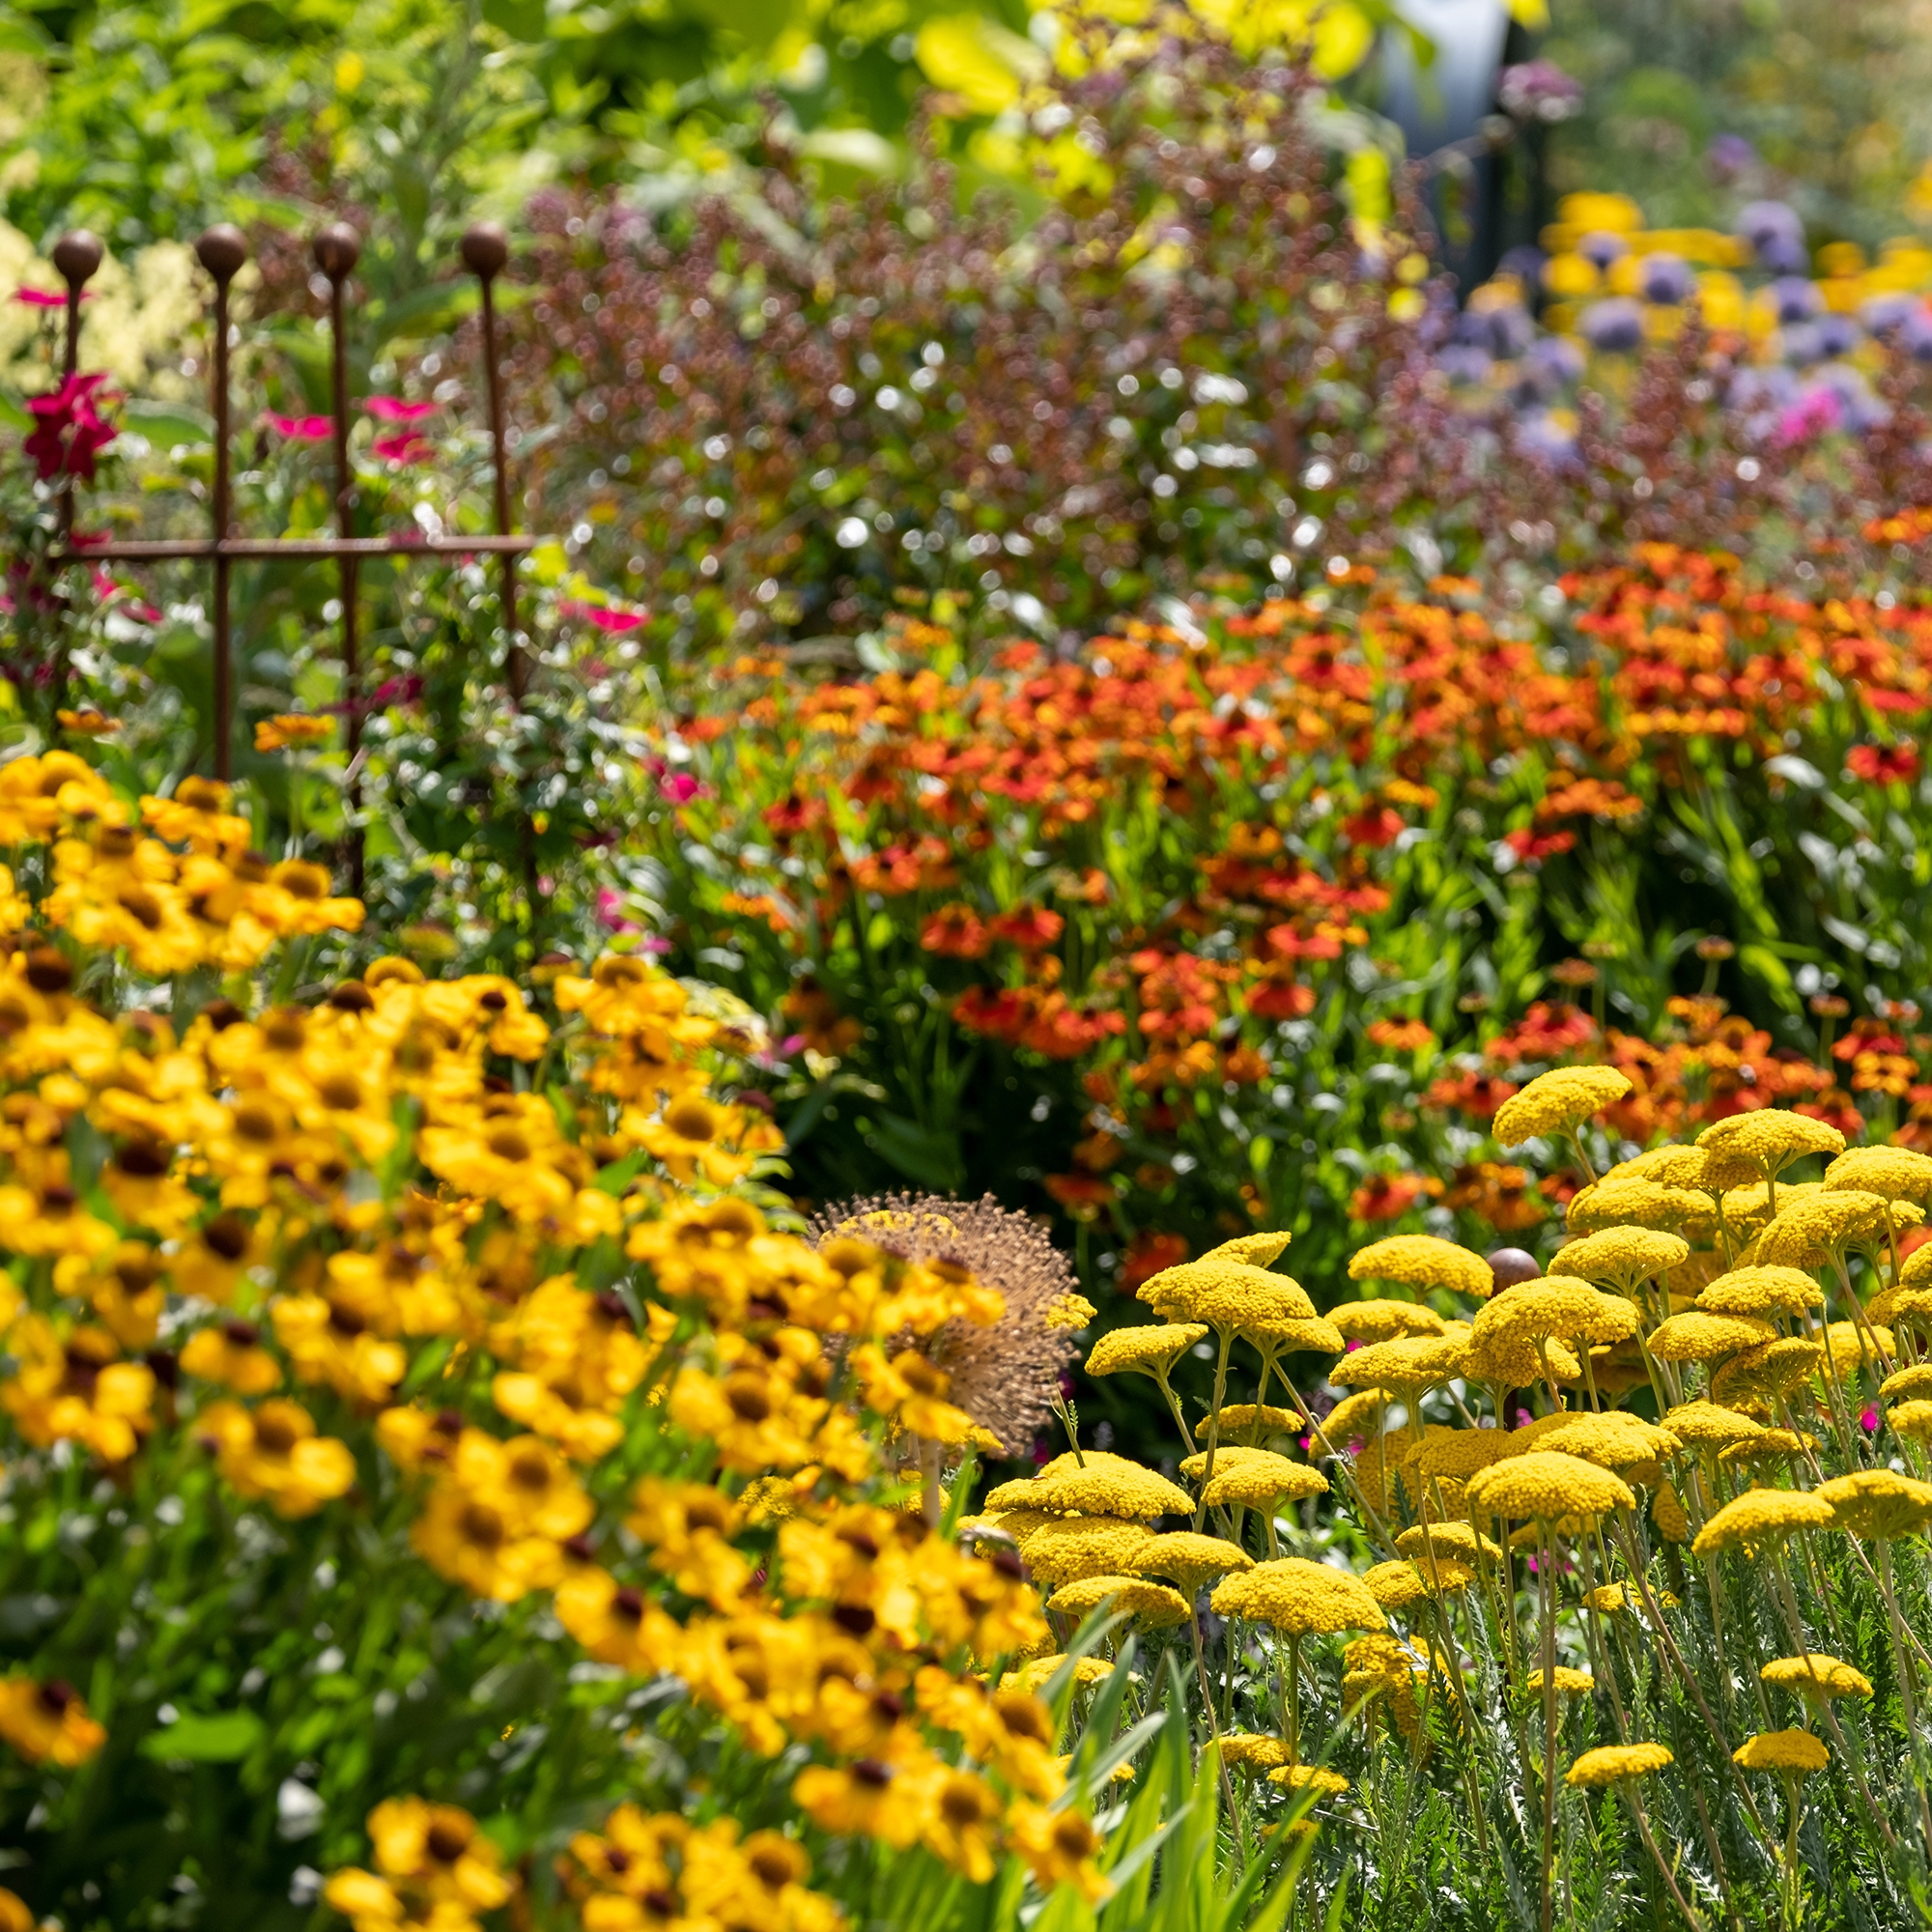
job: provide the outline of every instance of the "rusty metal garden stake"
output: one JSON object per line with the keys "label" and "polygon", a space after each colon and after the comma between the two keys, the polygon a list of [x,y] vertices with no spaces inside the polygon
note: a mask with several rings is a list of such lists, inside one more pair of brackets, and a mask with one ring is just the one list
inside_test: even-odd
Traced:
{"label": "rusty metal garden stake", "polygon": [[216,780],[226,783],[232,772],[232,714],[231,560],[224,548],[231,525],[231,480],[228,296],[231,282],[247,258],[247,241],[232,224],[217,224],[202,234],[195,245],[198,258],[214,282],[215,294],[213,326],[212,390],[214,458],[212,516],[213,550],[213,750]]}
{"label": "rusty metal garden stake", "polygon": [[[83,229],[64,234],[55,244],[52,263],[67,284],[63,374],[70,380],[78,373],[81,298],[85,283],[97,272],[103,257],[102,243],[90,232]],[[71,538],[74,515],[73,477],[70,472],[64,476],[59,511],[59,532],[63,547]]]}
{"label": "rusty metal garden stake", "polygon": [[[331,383],[336,520],[339,537],[346,546],[354,537],[355,492],[348,455],[349,402],[343,308],[345,282],[359,258],[360,239],[354,228],[338,221],[319,231],[312,244],[313,257],[328,282],[332,355]],[[340,600],[342,607],[342,678],[347,782],[345,806],[350,824],[346,841],[351,894],[358,898],[362,894],[364,852],[360,827],[355,822],[360,807],[361,688],[357,626],[357,556],[352,548],[338,552]]]}
{"label": "rusty metal garden stake", "polygon": [[[460,248],[465,263],[479,279],[481,299],[481,322],[494,470],[495,522],[497,535],[506,536],[511,532],[503,402],[497,338],[493,281],[508,261],[507,237],[499,224],[486,221],[473,224],[463,236]],[[504,552],[501,561],[501,605],[506,643],[506,675],[513,703],[521,704],[526,685],[526,665],[518,633],[515,553]]]}

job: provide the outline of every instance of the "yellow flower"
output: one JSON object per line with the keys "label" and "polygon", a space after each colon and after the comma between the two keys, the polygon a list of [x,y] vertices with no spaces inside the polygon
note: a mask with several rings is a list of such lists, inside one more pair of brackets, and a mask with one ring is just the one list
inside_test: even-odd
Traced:
{"label": "yellow flower", "polygon": [[183,1349],[179,1364],[184,1372],[220,1384],[244,1397],[262,1396],[281,1381],[281,1372],[272,1355],[260,1346],[260,1330],[254,1323],[230,1319],[198,1330]]}
{"label": "yellow flower", "polygon": [[1724,1316],[1764,1318],[1776,1314],[1801,1315],[1805,1309],[1824,1305],[1824,1292],[1810,1275],[1793,1266],[1751,1265],[1737,1268],[1714,1280],[1698,1296],[1698,1309]]}
{"label": "yellow flower", "polygon": [[1157,1535],[1135,1550],[1127,1567],[1140,1576],[1165,1577],[1175,1582],[1190,1601],[1210,1578],[1253,1568],[1253,1559],[1237,1546],[1222,1538],[1189,1531]]}
{"label": "yellow flower", "polygon": [[1863,1674],[1851,1665],[1828,1654],[1812,1653],[1775,1660],[1762,1667],[1760,1675],[1765,1682],[1797,1691],[1809,1699],[1824,1701],[1851,1695],[1869,1698],[1873,1695],[1873,1685]]}
{"label": "yellow flower", "polygon": [[586,1565],[564,1577],[556,1586],[554,1603],[558,1621],[594,1660],[646,1677],[663,1668],[676,1656],[680,1629],[676,1622],[633,1586],[623,1584],[596,1565]]}
{"label": "yellow flower", "polygon": [[[1885,1378],[1880,1385],[1880,1394],[1888,1400],[1899,1400],[1932,1398],[1932,1361],[1896,1371]],[[1932,1243],[1915,1253],[1915,1259],[1918,1253],[1932,1252]]]}
{"label": "yellow flower", "polygon": [[1164,1376],[1187,1350],[1208,1334],[1207,1321],[1170,1321],[1161,1326],[1111,1329],[1094,1342],[1083,1365],[1090,1376],[1114,1376],[1134,1367],[1147,1376]]}
{"label": "yellow flower", "polygon": [[273,1399],[251,1410],[227,1400],[212,1404],[197,1417],[196,1432],[214,1446],[220,1474],[242,1496],[270,1499],[279,1515],[293,1519],[312,1514],[325,1503],[346,1493],[355,1484],[356,1471],[353,1454],[344,1442],[317,1435],[314,1420],[298,1403]]}
{"label": "yellow flower", "polygon": [[1283,1738],[1250,1733],[1228,1733],[1219,1738],[1217,1747],[1222,1761],[1232,1769],[1267,1771],[1287,1762],[1287,1743]]}
{"label": "yellow flower", "polygon": [[1072,1886],[1092,1904],[1105,1898],[1114,1888],[1095,1862],[1101,1842],[1091,1822],[1072,1810],[1049,1811],[1032,1804],[1016,1805],[1010,1819],[1014,1844],[1044,1893],[1064,1884]]}
{"label": "yellow flower", "polygon": [[1419,1523],[1402,1531],[1395,1540],[1398,1550],[1425,1568],[1432,1559],[1472,1565],[1480,1559],[1498,1560],[1504,1555],[1501,1548],[1465,1521]]}
{"label": "yellow flower", "polygon": [[1342,1339],[1376,1342],[1406,1336],[1433,1336],[1441,1334],[1445,1325],[1442,1318],[1430,1308],[1420,1304],[1383,1299],[1374,1299],[1343,1304],[1330,1311],[1331,1323]]}
{"label": "yellow flower", "polygon": [[1706,1127],[1697,1137],[1696,1146],[1710,1153],[1748,1163],[1769,1181],[1793,1161],[1813,1153],[1841,1154],[1846,1147],[1842,1133],[1824,1122],[1787,1110],[1765,1109],[1729,1116]]}
{"label": "yellow flower", "polygon": [[428,1898],[474,1912],[493,1911],[508,1900],[516,1887],[500,1870],[500,1855],[493,1842],[478,1833],[472,1816],[459,1807],[406,1798],[377,1804],[367,1820],[378,1865],[384,1876],[407,1887],[419,1888]]}
{"label": "yellow flower", "polygon": [[1932,1442],[1932,1401],[1918,1399],[1897,1404],[1887,1411],[1887,1421],[1898,1435]]}
{"label": "yellow flower", "polygon": [[1412,1401],[1424,1389],[1454,1378],[1462,1370],[1463,1340],[1435,1335],[1413,1335],[1373,1344],[1346,1354],[1330,1371],[1330,1379],[1338,1386],[1359,1389],[1372,1387],[1390,1392],[1405,1401]]}
{"label": "yellow flower", "polygon": [[1320,1797],[1343,1796],[1350,1787],[1347,1777],[1326,1768],[1296,1764],[1279,1766],[1267,1774],[1268,1782],[1290,1791],[1313,1791]]}
{"label": "yellow flower", "polygon": [[872,1837],[900,1850],[916,1842],[927,1824],[927,1808],[921,1786],[932,1784],[927,1767],[896,1764],[864,1756],[845,1769],[808,1765],[791,1786],[793,1799],[818,1828],[834,1834]]}
{"label": "yellow flower", "polygon": [[1910,1150],[1890,1147],[1862,1147],[1846,1150],[1828,1165],[1823,1179],[1827,1190],[1850,1188],[1867,1192],[1891,1201],[1910,1200],[1924,1206],[1932,1202],[1932,1157]]}
{"label": "yellow flower", "polygon": [[[1712,1398],[1728,1405],[1752,1396],[1783,1397],[1816,1372],[1827,1356],[1824,1342],[1808,1336],[1783,1336],[1736,1352],[1713,1373],[1711,1387]],[[1709,1318],[1727,1321],[1737,1318]]]}
{"label": "yellow flower", "polygon": [[[1554,1667],[1551,1679],[1554,1690],[1559,1696],[1574,1696],[1589,1694],[1594,1690],[1594,1677],[1590,1672],[1559,1665]],[[1544,1671],[1539,1667],[1530,1672],[1526,1679],[1526,1688],[1532,1694],[1541,1695],[1544,1684]]]}
{"label": "yellow flower", "polygon": [[1327,1565],[1297,1558],[1280,1558],[1224,1579],[1214,1590],[1209,1602],[1217,1614],[1241,1616],[1270,1625],[1280,1632],[1296,1635],[1351,1630],[1382,1630],[1386,1621],[1378,1604],[1358,1577]]}
{"label": "yellow flower", "polygon": [[550,1586],[560,1573],[562,1558],[557,1543],[541,1535],[520,1532],[506,1509],[448,1480],[437,1483],[412,1529],[412,1543],[436,1571],[478,1595],[507,1603],[518,1601],[532,1589]]}
{"label": "yellow flower", "polygon": [[1666,1542],[1679,1545],[1688,1542],[1690,1536],[1690,1520],[1676,1490],[1669,1482],[1658,1486],[1652,1504],[1652,1518],[1659,1534]]}
{"label": "yellow flower", "polygon": [[1706,1362],[1718,1360],[1776,1339],[1776,1330],[1767,1322],[1744,1316],[1708,1313],[1700,1307],[1666,1318],[1646,1339],[1645,1348],[1658,1359],[1674,1362]]}
{"label": "yellow flower", "polygon": [[1462,1590],[1474,1578],[1475,1572],[1460,1562],[1441,1560],[1427,1566],[1405,1558],[1378,1563],[1362,1574],[1362,1582],[1383,1610],[1401,1610],[1439,1594]]}
{"label": "yellow flower", "polygon": [[1831,1526],[1862,1537],[1887,1541],[1922,1532],[1932,1520],[1932,1486],[1886,1467],[1850,1472],[1822,1482],[1815,1492],[1834,1513]]}
{"label": "yellow flower", "polygon": [[1328,1481],[1319,1470],[1270,1452],[1255,1451],[1223,1461],[1228,1451],[1217,1453],[1215,1470],[1201,1496],[1206,1508],[1247,1507],[1267,1508],[1284,1499],[1298,1500],[1309,1495],[1328,1492]]}
{"label": "yellow flower", "polygon": [[1777,1462],[1797,1459],[1817,1448],[1819,1439],[1808,1432],[1800,1434],[1781,1428],[1767,1428],[1756,1435],[1726,1446],[1719,1454],[1719,1464],[1727,1467],[1766,1465]]}
{"label": "yellow flower", "polygon": [[1701,1447],[1720,1447],[1760,1433],[1764,1426],[1748,1416],[1708,1401],[1697,1400],[1677,1405],[1665,1411],[1662,1424],[1687,1443]]}
{"label": "yellow flower", "polygon": [[1833,1504],[1815,1492],[1759,1488],[1747,1492],[1714,1513],[1692,1543],[1693,1553],[1702,1556],[1738,1547],[1749,1554],[1775,1548],[1802,1529],[1834,1526],[1835,1517]]}
{"label": "yellow flower", "polygon": [[1479,1350],[1555,1337],[1575,1344],[1577,1340],[1610,1344],[1635,1334],[1638,1324],[1634,1306],[1621,1295],[1606,1294],[1575,1275],[1553,1274],[1520,1285],[1495,1297],[1477,1313],[1473,1325],[1474,1346]]}
{"label": "yellow flower", "polygon": [[1112,1610],[1126,1612],[1145,1628],[1166,1628],[1185,1623],[1190,1614],[1189,1602],[1174,1589],[1137,1577],[1104,1575],[1085,1577],[1059,1587],[1047,1601],[1047,1608],[1078,1622],[1105,1604]]}
{"label": "yellow flower", "polygon": [[1549,1262],[1548,1273],[1573,1275],[1594,1283],[1605,1284],[1625,1294],[1634,1293],[1638,1284],[1662,1275],[1688,1259],[1691,1247],[1682,1236],[1638,1226],[1613,1226],[1567,1243]]}
{"label": "yellow flower", "polygon": [[1211,1256],[1165,1269],[1142,1285],[1136,1295],[1172,1322],[1203,1322],[1220,1331],[1239,1331],[1248,1327],[1316,1320],[1317,1312],[1302,1287],[1291,1278],[1237,1261],[1217,1261]]}
{"label": "yellow flower", "polygon": [[1651,1179],[1639,1179],[1620,1181],[1605,1180],[1584,1188],[1572,1198],[1565,1211],[1565,1225],[1572,1233],[1585,1235],[1622,1227],[1671,1232],[1709,1212],[1709,1202],[1690,1189],[1666,1186]]}
{"label": "yellow flower", "polygon": [[1565,1775],[1565,1783],[1575,1787],[1599,1787],[1626,1779],[1648,1776],[1674,1764],[1673,1752],[1660,1743],[1646,1742],[1601,1747],[1579,1755]]}
{"label": "yellow flower", "polygon": [[1911,1226],[1903,1217],[1920,1212],[1908,1203],[1889,1203],[1876,1195],[1851,1189],[1820,1193],[1781,1208],[1756,1238],[1751,1255],[1755,1264],[1802,1268],[1822,1265],[1850,1247],[1877,1245],[1889,1241],[1895,1227]]}
{"label": "yellow flower", "polygon": [[1537,1450],[1565,1453],[1608,1469],[1628,1472],[1634,1464],[1658,1462],[1677,1453],[1682,1443],[1675,1434],[1623,1410],[1597,1412],[1582,1410],[1564,1414],[1553,1428],[1540,1432],[1535,1442]]}
{"label": "yellow flower", "polygon": [[1057,1512],[1136,1519],[1193,1511],[1193,1503],[1184,1491],[1150,1469],[1119,1456],[1092,1450],[1084,1452],[1084,1465],[1058,1466],[1051,1463],[1029,1482],[1003,1485],[986,1498],[988,1508],[1041,1508]]}
{"label": "yellow flower", "polygon": [[328,718],[300,714],[277,714],[256,722],[254,750],[259,753],[270,753],[293,748],[301,748],[326,742],[333,735],[334,725]]}
{"label": "yellow flower", "polygon": [[1492,1127],[1496,1141],[1507,1148],[1532,1139],[1572,1130],[1631,1092],[1632,1083],[1626,1075],[1610,1067],[1562,1067],[1536,1076],[1499,1107]]}
{"label": "yellow flower", "polygon": [[1422,1477],[1463,1481],[1499,1461],[1521,1452],[1522,1445],[1511,1442],[1511,1433],[1492,1428],[1451,1431],[1427,1437],[1412,1446],[1405,1460]]}
{"label": "yellow flower", "polygon": [[1389,1280],[1423,1289],[1441,1289],[1476,1299],[1486,1299],[1494,1290],[1494,1274],[1488,1261],[1468,1250],[1434,1236],[1403,1235],[1384,1238],[1357,1251],[1350,1259],[1349,1272],[1350,1280]]}
{"label": "yellow flower", "polygon": [[1123,1574],[1137,1568],[1136,1557],[1155,1538],[1152,1531],[1136,1521],[1084,1516],[1053,1520],[1018,1540],[1019,1551],[1036,1580],[1048,1591],[1087,1577]]}
{"label": "yellow flower", "polygon": [[23,1900],[8,1889],[0,1886],[0,1932],[35,1932],[36,1918]]}
{"label": "yellow flower", "polygon": [[85,1762],[100,1748],[108,1733],[88,1715],[85,1704],[72,1687],[57,1679],[40,1685],[23,1675],[0,1679],[0,1737],[30,1763],[51,1762],[69,1770]]}
{"label": "yellow flower", "polygon": [[1547,1451],[1534,1451],[1496,1463],[1471,1477],[1466,1491],[1471,1509],[1483,1515],[1548,1522],[1570,1516],[1592,1518],[1635,1506],[1635,1497],[1629,1486],[1614,1474],[1576,1456]]}
{"label": "yellow flower", "polygon": [[925,1843],[945,1861],[976,1885],[988,1884],[995,1872],[1003,1806],[997,1794],[985,1780],[968,1772],[954,1771],[941,1776]]}
{"label": "yellow flower", "polygon": [[1831,1757],[1825,1743],[1809,1732],[1798,1728],[1754,1734],[1731,1754],[1735,1763],[1747,1770],[1771,1770],[1807,1774],[1825,1769]]}

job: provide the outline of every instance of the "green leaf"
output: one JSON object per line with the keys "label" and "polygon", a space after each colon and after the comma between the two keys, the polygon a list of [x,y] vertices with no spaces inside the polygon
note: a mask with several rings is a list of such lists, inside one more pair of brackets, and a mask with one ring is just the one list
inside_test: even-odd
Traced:
{"label": "green leaf", "polygon": [[190,446],[211,443],[213,436],[213,421],[206,413],[189,406],[130,399],[119,410],[119,422],[125,429],[139,434],[159,450],[185,444]]}
{"label": "green leaf", "polygon": [[138,1747],[142,1755],[162,1762],[229,1763],[244,1758],[267,1734],[263,1720],[252,1711],[239,1710],[209,1716],[186,1715],[143,1738]]}

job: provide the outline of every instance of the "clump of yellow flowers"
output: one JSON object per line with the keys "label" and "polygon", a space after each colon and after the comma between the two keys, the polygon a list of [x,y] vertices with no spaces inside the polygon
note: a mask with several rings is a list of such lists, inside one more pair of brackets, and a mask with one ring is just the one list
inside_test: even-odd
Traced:
{"label": "clump of yellow flowers", "polygon": [[[0,1554],[14,1614],[0,1636],[0,1839],[15,1847],[0,1913],[132,1916],[145,1884],[217,1900],[241,1923],[266,1885],[324,1900],[358,1927],[464,1929],[537,1896],[551,1921],[614,1928],[680,1919],[827,1932],[843,1915],[807,1881],[829,1845],[912,1848],[977,1881],[999,1864],[1099,1897],[1098,1839],[1058,1759],[1061,1716],[1003,1676],[1048,1646],[1048,1623],[1010,1552],[962,1548],[939,1520],[939,1469],[982,1438],[935,1358],[941,1336],[1002,1321],[998,1285],[845,1235],[811,1244],[755,1176],[783,1141],[765,1112],[728,1097],[732,1042],[671,978],[634,955],[549,965],[546,1000],[497,975],[432,981],[408,960],[348,952],[362,915],[316,865],[260,859],[222,787],[198,780],[129,806],[79,758],[53,752],[0,771],[0,1437],[7,1474]],[[141,1817],[159,1789],[143,1877],[88,1842],[91,1819]],[[259,1857],[204,1799],[216,1787],[283,1822]],[[730,1815],[729,1793],[760,1810],[755,1832]]]}
{"label": "clump of yellow flowers", "polygon": [[[1411,1853],[1418,1779],[1442,1795],[1435,1822],[1479,1922],[1568,1924],[1603,1875],[1580,1867],[1583,1820],[1650,1924],[1809,1923],[1805,1875],[1829,1841],[1869,1877],[1879,1921],[1908,1923],[1932,1853],[1932,1753],[1926,1746],[1932,1473],[1919,1413],[1932,1390],[1932,1246],[1913,1245],[1932,1201],[1932,1157],[1904,1148],[1854,1149],[1820,1120],[1766,1107],[1721,1120],[1694,1147],[1651,1149],[1596,1172],[1594,1117],[1630,1085],[1614,1067],[1561,1067],[1527,1082],[1497,1127],[1576,1171],[1567,1242],[1540,1264],[1514,1249],[1487,1259],[1435,1235],[1398,1235],[1359,1251],[1345,1282],[1298,1283],[1277,1267],[1286,1236],[1251,1235],[1152,1276],[1137,1293],[1162,1321],[1109,1329],[1088,1355],[1088,1374],[1151,1377],[1182,1439],[1167,1475],[1088,1449],[995,1491],[975,1530],[1009,1541],[1035,1578],[1063,1645],[1089,1611],[1169,1637],[1195,1690],[1196,1743],[1246,1829],[1296,1842],[1312,1809],[1330,1826],[1300,1870],[1318,1923],[1366,1868],[1385,1874]],[[1176,1383],[1189,1352],[1213,1362],[1211,1392],[1190,1416]],[[1231,1401],[1230,1377],[1253,1363],[1254,1401]],[[1189,1564],[1158,1559],[1182,1527]]]}

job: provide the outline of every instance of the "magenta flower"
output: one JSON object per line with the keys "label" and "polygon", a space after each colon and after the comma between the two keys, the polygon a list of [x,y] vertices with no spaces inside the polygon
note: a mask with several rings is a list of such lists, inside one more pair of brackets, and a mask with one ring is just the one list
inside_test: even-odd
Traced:
{"label": "magenta flower", "polygon": [[332,438],[334,426],[332,417],[326,415],[289,416],[266,411],[263,420],[281,437],[292,441],[324,441]]}
{"label": "magenta flower", "polygon": [[425,462],[433,453],[432,446],[420,434],[407,430],[374,440],[371,450],[378,458],[399,466]]}
{"label": "magenta flower", "polygon": [[439,406],[432,402],[412,403],[389,396],[371,396],[365,400],[364,407],[368,413],[384,421],[407,425],[417,423],[438,412]]}
{"label": "magenta flower", "polygon": [[37,424],[22,445],[35,460],[40,480],[47,481],[65,473],[91,481],[95,475],[95,457],[115,440],[116,430],[98,413],[94,398],[106,378],[101,372],[66,377],[56,391],[29,399],[27,406]]}
{"label": "magenta flower", "polygon": [[[22,287],[15,291],[14,299],[25,305],[45,309],[66,308],[68,299],[66,294],[26,287]],[[82,299],[91,298],[91,292],[83,292]]]}
{"label": "magenta flower", "polygon": [[607,605],[591,603],[580,600],[566,600],[558,607],[561,615],[580,619],[608,634],[622,635],[641,628],[648,620],[646,612],[623,610]]}
{"label": "magenta flower", "polygon": [[697,779],[687,773],[668,774],[660,780],[661,794],[674,804],[681,807],[699,795],[703,788]]}

